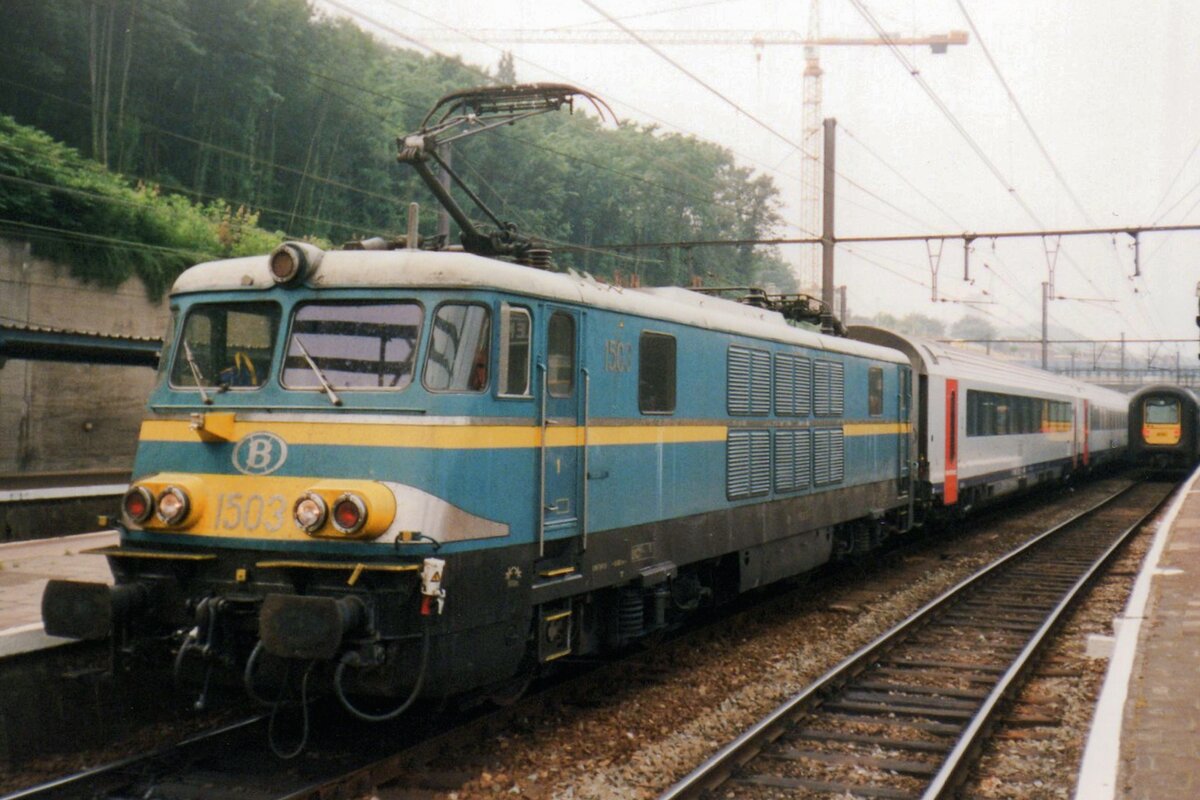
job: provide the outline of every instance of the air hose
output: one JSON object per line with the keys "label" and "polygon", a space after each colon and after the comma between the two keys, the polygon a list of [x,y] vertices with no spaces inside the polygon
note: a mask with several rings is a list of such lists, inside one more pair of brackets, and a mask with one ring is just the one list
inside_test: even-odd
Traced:
{"label": "air hose", "polygon": [[356,707],[348,698],[343,687],[344,674],[347,667],[356,654],[348,653],[343,656],[335,671],[333,682],[336,695],[345,709],[359,719],[369,722],[382,722],[396,718],[409,708],[419,696],[426,677],[431,646],[431,622],[429,617],[425,617],[421,656],[416,681],[407,699],[400,706],[381,714],[371,714]]}
{"label": "air hose", "polygon": [[290,663],[277,700],[268,700],[258,693],[254,686],[254,672],[259,658],[264,648],[263,643],[260,639],[256,644],[247,660],[243,673],[243,680],[246,693],[257,703],[271,708],[268,726],[268,743],[273,753],[282,760],[288,760],[296,757],[305,749],[310,732],[308,688],[309,679],[317,662],[312,660],[305,670],[301,682],[300,706],[302,719],[301,734],[298,744],[291,750],[286,751],[277,743],[276,724],[279,712],[286,703],[284,699],[291,679],[292,672]]}

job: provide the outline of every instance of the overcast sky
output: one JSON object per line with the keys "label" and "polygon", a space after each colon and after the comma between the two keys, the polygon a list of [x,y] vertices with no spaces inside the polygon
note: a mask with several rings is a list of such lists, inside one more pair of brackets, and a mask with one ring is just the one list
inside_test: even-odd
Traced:
{"label": "overcast sky", "polygon": [[[862,0],[887,31],[909,36],[968,30],[970,43],[936,56],[925,46],[901,50],[1000,174],[997,178],[888,47],[823,47],[823,115],[839,121],[837,171],[868,191],[838,180],[837,232],[840,237],[1200,223],[1200,101],[1200,4],[1179,0],[960,0]],[[501,48],[514,51],[518,81],[567,80],[596,91],[623,117],[695,135],[732,149],[741,163],[773,177],[785,198],[786,236],[799,236],[802,158],[792,147],[640,44],[481,44],[454,33],[498,28],[616,30],[583,0],[340,0],[361,14],[474,64],[494,67]],[[1089,300],[1057,300],[1051,304],[1051,321],[1095,338],[1196,338],[1200,233],[1146,234],[1141,240],[1142,278],[1134,279],[1132,239],[1126,235],[1063,239],[1056,266],[1056,294]],[[802,47],[721,45],[659,47],[694,75],[792,142],[802,139]],[[1039,324],[1048,243],[1035,240],[975,240],[971,257],[973,284],[962,281],[962,242],[945,244],[938,281],[942,297],[988,303],[972,306],[996,324]],[[847,285],[852,313],[918,312],[956,320],[969,305],[930,301],[930,262],[924,242],[839,247],[837,283]],[[760,0],[591,0],[600,9],[634,29],[808,31],[809,3]],[[822,36],[873,36],[874,30],[852,0],[822,0]],[[983,43],[1069,188],[1059,181],[988,61]],[[359,24],[386,40],[407,44],[359,18]],[[799,261],[797,248],[783,249],[788,261]],[[1197,357],[1194,343],[1182,351],[1188,360]]]}

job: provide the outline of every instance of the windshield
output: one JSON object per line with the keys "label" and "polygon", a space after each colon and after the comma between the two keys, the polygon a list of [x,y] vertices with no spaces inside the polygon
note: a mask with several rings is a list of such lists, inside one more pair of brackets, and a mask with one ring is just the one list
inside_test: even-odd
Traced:
{"label": "windshield", "polygon": [[381,303],[312,303],[301,306],[295,313],[282,378],[285,387],[296,389],[323,389],[322,379],[335,389],[403,389],[411,383],[414,361],[423,314],[421,306],[412,301]]}
{"label": "windshield", "polygon": [[1146,417],[1146,422],[1152,424],[1177,424],[1179,420],[1179,407],[1177,401],[1165,399],[1154,399],[1146,401],[1145,405]]}
{"label": "windshield", "polygon": [[272,351],[281,315],[279,307],[273,303],[241,303],[216,305],[198,305],[189,310],[179,342],[174,352],[170,380],[172,387],[193,387],[256,388],[264,385],[271,372]]}

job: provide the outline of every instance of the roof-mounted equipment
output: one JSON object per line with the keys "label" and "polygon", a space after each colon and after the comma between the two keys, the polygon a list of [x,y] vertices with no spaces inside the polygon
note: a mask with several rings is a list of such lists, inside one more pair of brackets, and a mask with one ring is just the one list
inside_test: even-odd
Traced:
{"label": "roof-mounted equipment", "polygon": [[[550,83],[480,87],[451,93],[440,98],[424,119],[419,130],[398,140],[400,162],[412,165],[432,193],[460,227],[463,249],[477,255],[510,257],[524,263],[531,263],[530,251],[538,249],[532,260],[540,264],[548,262],[548,253],[535,247],[530,238],[518,232],[515,225],[500,220],[439,154],[439,148],[458,140],[530,117],[566,108],[573,112],[576,97],[586,98],[603,118],[606,113],[615,120],[615,116],[603,100],[587,91],[568,84]],[[435,162],[487,217],[495,228],[490,230],[477,226],[430,167],[429,161]]]}
{"label": "roof-mounted equipment", "polygon": [[759,287],[727,286],[729,287],[693,287],[690,291],[720,296],[727,296],[739,303],[780,313],[785,319],[794,322],[819,326],[823,333],[841,336],[847,335],[845,327],[820,300],[810,295],[799,293],[771,293]]}

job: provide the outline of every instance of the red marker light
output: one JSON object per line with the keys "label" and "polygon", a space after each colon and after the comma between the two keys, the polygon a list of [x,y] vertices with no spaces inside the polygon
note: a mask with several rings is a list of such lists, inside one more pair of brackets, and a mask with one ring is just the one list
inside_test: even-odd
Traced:
{"label": "red marker light", "polygon": [[352,534],[358,531],[365,522],[367,514],[366,506],[361,498],[354,494],[348,493],[343,495],[334,503],[332,511],[332,521],[335,528],[343,534]]}
{"label": "red marker light", "polygon": [[153,500],[149,491],[145,487],[136,486],[129,489],[123,500],[123,509],[132,521],[139,524],[147,520],[153,512]]}

